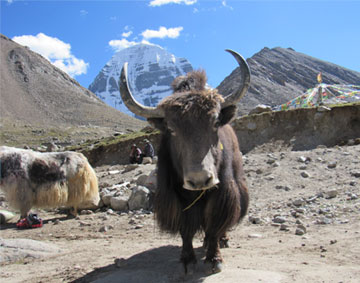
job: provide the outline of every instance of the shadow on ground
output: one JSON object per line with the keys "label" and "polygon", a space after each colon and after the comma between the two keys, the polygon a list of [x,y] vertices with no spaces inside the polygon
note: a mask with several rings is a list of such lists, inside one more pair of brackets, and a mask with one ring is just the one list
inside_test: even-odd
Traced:
{"label": "shadow on ground", "polygon": [[183,267],[179,260],[181,248],[177,246],[172,246],[170,245],[145,251],[135,255],[127,259],[120,258],[116,260],[116,263],[97,269],[72,282],[75,283],[83,283],[88,282],[107,283],[124,282],[129,283],[146,282],[150,283],[154,282],[158,283],[167,282],[202,282],[206,276],[205,271],[202,267],[203,265],[204,250],[201,248],[194,249],[198,260],[196,270],[190,274],[189,273],[185,275]]}

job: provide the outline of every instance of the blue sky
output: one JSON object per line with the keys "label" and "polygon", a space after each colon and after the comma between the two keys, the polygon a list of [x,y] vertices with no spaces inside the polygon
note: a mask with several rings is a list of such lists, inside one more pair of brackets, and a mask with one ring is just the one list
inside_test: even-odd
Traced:
{"label": "blue sky", "polygon": [[360,1],[260,1],[186,0],[140,0],[124,1],[120,0],[104,1],[39,1],[1,0],[1,19],[0,32],[40,53],[56,65],[66,71],[87,88],[101,69],[117,50],[133,44],[145,41],[160,45],[177,56],[187,58],[195,68],[204,68],[207,72],[210,86],[216,87],[236,66],[235,60],[223,50],[230,48],[249,58],[264,47],[290,47],[299,52],[360,72]]}

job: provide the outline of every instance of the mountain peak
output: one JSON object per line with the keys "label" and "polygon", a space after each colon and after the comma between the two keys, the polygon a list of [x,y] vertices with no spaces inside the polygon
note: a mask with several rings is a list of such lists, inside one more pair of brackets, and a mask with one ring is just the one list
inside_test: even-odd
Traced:
{"label": "mountain peak", "polygon": [[184,58],[177,57],[160,46],[153,44],[141,43],[116,52],[113,56],[106,64],[89,87],[90,90],[95,93],[98,97],[109,105],[129,115],[133,115],[126,107],[122,101],[119,90],[119,79],[121,70],[124,63],[128,61],[128,78],[130,87],[137,100],[143,104],[149,106],[156,106],[161,99],[171,94],[171,83],[175,77],[185,74],[193,69],[190,63]]}
{"label": "mountain peak", "polygon": [[[296,51],[291,48],[285,48],[279,47],[271,48],[265,47],[247,60],[252,74],[251,81],[251,85],[248,92],[238,106],[241,114],[246,114],[258,104],[266,104],[272,106],[280,105],[287,102],[292,99],[305,93],[307,89],[314,87],[317,83],[317,74],[322,71],[323,82],[326,84],[349,84],[360,85],[360,73],[342,67],[335,64],[324,61]],[[219,92],[225,96],[229,94],[234,87],[239,84],[236,79],[241,69],[238,68],[218,86]]]}

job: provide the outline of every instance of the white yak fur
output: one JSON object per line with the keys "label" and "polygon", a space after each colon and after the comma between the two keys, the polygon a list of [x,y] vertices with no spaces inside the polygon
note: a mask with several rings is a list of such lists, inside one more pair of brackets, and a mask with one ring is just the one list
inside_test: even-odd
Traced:
{"label": "white yak fur", "polygon": [[[73,208],[76,215],[77,208],[88,205],[97,205],[99,201],[98,181],[95,172],[84,155],[76,152],[59,152],[43,153],[30,150],[20,149],[11,147],[1,146],[0,149],[0,169],[2,173],[0,181],[0,189],[5,192],[6,198],[10,205],[21,212],[21,217],[25,217],[32,207],[45,208],[52,208],[64,206]],[[29,169],[35,160],[40,161],[44,164],[51,166],[55,166],[61,174],[62,180],[39,182],[29,175]],[[12,171],[7,168],[7,173],[1,166],[6,166],[5,162],[10,160],[14,156],[21,156],[20,164],[17,165],[17,170]]]}

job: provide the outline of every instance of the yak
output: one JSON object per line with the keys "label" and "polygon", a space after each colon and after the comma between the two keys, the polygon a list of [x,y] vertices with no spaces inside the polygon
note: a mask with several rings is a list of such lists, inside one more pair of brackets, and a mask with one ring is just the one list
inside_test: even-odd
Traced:
{"label": "yak", "polygon": [[72,207],[71,213],[76,215],[78,206],[97,206],[100,200],[98,189],[98,181],[95,172],[84,155],[80,153],[68,151],[64,152],[54,152],[44,153],[31,150],[4,146],[0,146],[0,189],[4,191],[7,200],[12,207],[19,210],[21,215],[20,219],[26,217],[32,207],[45,208],[50,208],[63,206]]}
{"label": "yak", "polygon": [[176,77],[172,83],[173,93],[161,101],[157,107],[144,106],[135,100],[129,88],[127,76],[127,62],[122,69],[119,85],[122,98],[125,104],[134,114],[147,118],[148,122],[161,131],[161,140],[158,151],[157,176],[157,188],[154,200],[154,215],[161,230],[175,234],[180,233],[182,241],[181,261],[187,274],[188,268],[195,269],[197,261],[192,242],[195,234],[201,231],[205,231],[204,246],[206,250],[205,266],[212,273],[221,272],[223,261],[219,247],[227,244],[226,232],[237,223],[246,215],[249,201],[248,191],[243,168],[242,157],[236,135],[230,124],[236,115],[237,111],[236,103],[245,95],[250,84],[250,71],[248,65],[241,55],[231,50],[226,50],[234,56],[240,66],[241,73],[240,78],[242,82],[234,92],[225,98],[215,89],[208,88],[206,84],[207,78],[204,71],[193,71],[184,76]]}

